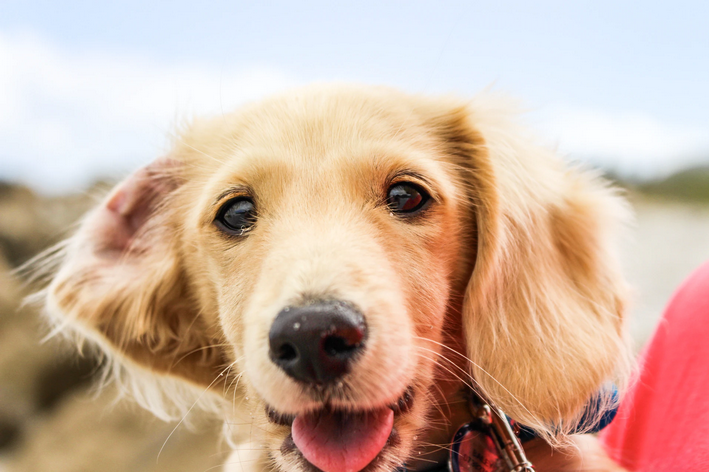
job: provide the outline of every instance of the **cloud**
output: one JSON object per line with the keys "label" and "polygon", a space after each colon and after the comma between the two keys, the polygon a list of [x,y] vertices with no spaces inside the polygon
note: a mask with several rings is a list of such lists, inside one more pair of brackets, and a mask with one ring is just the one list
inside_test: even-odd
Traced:
{"label": "cloud", "polygon": [[[256,64],[239,66],[204,63],[169,62],[135,54],[92,49],[78,51],[61,49],[39,36],[28,33],[0,34],[0,179],[20,180],[47,194],[79,189],[98,177],[121,175],[166,151],[169,134],[176,126],[195,115],[227,113],[239,104],[296,85],[302,81],[275,67]],[[627,174],[643,177],[661,175],[701,159],[709,160],[709,123],[702,126],[682,126],[666,123],[652,116],[637,113],[577,108],[559,105],[531,114],[546,141],[571,157],[585,160]]]}
{"label": "cloud", "polygon": [[201,63],[167,63],[136,55],[87,50],[78,52],[60,50],[39,37],[27,33],[0,36],[0,178],[24,181],[41,191],[52,193],[80,188],[98,176],[122,173],[157,156],[164,151],[168,136],[175,125],[194,115],[215,114],[231,110],[239,104],[293,86],[296,82],[283,71],[270,67],[255,65],[236,69]]}
{"label": "cloud", "polygon": [[709,162],[709,122],[703,126],[681,126],[663,122],[650,115],[634,112],[612,112],[589,109],[577,109],[561,106],[552,106],[542,114],[541,131],[564,153],[572,158],[589,161],[605,168],[612,169],[625,175],[643,178],[659,177],[690,165]]}

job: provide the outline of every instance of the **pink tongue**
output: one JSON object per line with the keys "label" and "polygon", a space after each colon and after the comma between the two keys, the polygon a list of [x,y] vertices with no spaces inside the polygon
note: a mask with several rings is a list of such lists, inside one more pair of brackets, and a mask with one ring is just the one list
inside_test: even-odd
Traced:
{"label": "pink tongue", "polygon": [[365,413],[320,412],[296,416],[292,426],[292,435],[294,443],[309,462],[324,472],[358,472],[369,464],[379,453],[385,445],[392,431],[394,414],[390,408],[386,407],[381,409]]}

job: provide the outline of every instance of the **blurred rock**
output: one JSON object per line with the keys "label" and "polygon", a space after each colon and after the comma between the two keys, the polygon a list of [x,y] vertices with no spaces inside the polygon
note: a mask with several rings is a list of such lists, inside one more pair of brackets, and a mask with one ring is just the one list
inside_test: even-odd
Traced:
{"label": "blurred rock", "polygon": [[20,308],[21,301],[26,294],[17,280],[8,270],[8,265],[0,255],[0,326],[0,429],[6,439],[0,442],[0,448],[12,445],[12,440],[18,437],[26,421],[39,410],[48,408],[61,397],[81,384],[88,381],[95,365],[95,361],[88,359],[78,362],[74,352],[66,345],[56,341],[42,343],[42,337],[48,330],[45,324],[31,307]]}
{"label": "blurred rock", "polygon": [[10,412],[4,412],[0,410],[0,450],[11,447],[20,439],[22,419],[16,417]]}
{"label": "blurred rock", "polygon": [[20,418],[33,414],[36,410],[49,408],[63,395],[79,385],[88,381],[96,363],[90,359],[78,360],[72,348],[58,341],[42,342],[42,337],[47,334],[48,328],[33,307],[20,308],[22,299],[34,289],[22,286],[20,281],[10,271],[10,266],[16,266],[57,241],[65,230],[92,204],[92,199],[84,195],[48,198],[38,196],[23,186],[0,184],[0,347],[0,415],[7,415],[7,411]]}
{"label": "blurred rock", "polygon": [[[118,472],[141,471],[167,472],[186,471],[204,472],[221,470],[217,466],[227,460],[228,452],[218,453],[219,433],[218,425],[207,423],[196,427],[195,431],[189,431],[183,424],[170,436],[175,425],[161,422],[148,413],[127,402],[115,403],[116,392],[113,388],[97,395],[87,391],[80,392],[63,398],[53,414],[35,418],[28,426],[25,440],[8,465],[8,470],[14,472]],[[158,454],[164,443],[164,448],[158,459]]]}
{"label": "blurred rock", "polygon": [[97,201],[99,195],[105,192],[104,185],[98,185],[85,193],[56,197],[41,197],[28,188],[20,185],[0,183],[0,250],[13,267],[17,267],[38,253],[63,239],[76,221]]}

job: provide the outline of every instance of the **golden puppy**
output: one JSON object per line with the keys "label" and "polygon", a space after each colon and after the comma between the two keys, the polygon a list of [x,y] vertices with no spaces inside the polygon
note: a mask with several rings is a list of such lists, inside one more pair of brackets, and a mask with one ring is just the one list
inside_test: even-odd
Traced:
{"label": "golden puppy", "polygon": [[609,381],[622,382],[628,363],[622,328],[625,291],[610,240],[625,211],[624,203],[598,178],[567,165],[525,135],[498,100],[479,98],[470,102],[405,95],[387,88],[314,87],[248,106],[233,114],[196,122],[181,134],[168,154],[127,178],[89,215],[61,253],[59,268],[47,290],[46,309],[58,328],[96,343],[115,360],[113,372],[133,386],[139,398],[158,415],[185,411],[205,388],[228,425],[247,422],[246,430],[226,429],[237,450],[231,461],[237,470],[266,471],[384,472],[402,468],[422,471],[445,461],[453,432],[470,418],[468,402],[473,390],[542,437],[525,445],[542,470],[612,468],[587,439],[553,459],[546,444],[565,445],[587,402]]}

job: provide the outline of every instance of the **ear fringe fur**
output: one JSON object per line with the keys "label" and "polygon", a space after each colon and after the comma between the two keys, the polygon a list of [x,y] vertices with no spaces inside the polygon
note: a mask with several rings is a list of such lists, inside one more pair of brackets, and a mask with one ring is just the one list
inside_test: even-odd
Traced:
{"label": "ear fringe fur", "polygon": [[[468,290],[464,312],[464,319],[469,358],[480,363],[470,368],[486,397],[517,420],[533,429],[553,445],[569,445],[568,434],[578,431],[580,420],[590,431],[617,402],[613,395],[602,390],[604,383],[613,381],[622,391],[632,365],[628,341],[623,329],[626,289],[618,270],[613,238],[629,218],[629,208],[616,191],[595,173],[565,164],[552,153],[537,145],[527,132],[509,118],[517,113],[512,107],[502,106],[498,97],[478,97],[470,106],[459,107],[448,135],[455,135],[455,154],[468,161],[459,161],[471,177],[472,204],[478,219],[478,260]],[[583,417],[585,403],[595,400],[599,407],[594,418]]]}
{"label": "ear fringe fur", "polygon": [[[71,237],[51,247],[31,259],[16,270],[28,286],[45,286],[26,297],[22,304],[35,307],[42,312],[47,323],[48,331],[42,342],[59,337],[75,345],[81,355],[96,357],[100,365],[100,373],[96,387],[99,392],[111,383],[117,385],[120,398],[131,398],[139,405],[164,421],[184,420],[191,411],[198,410],[217,415],[222,418],[226,407],[223,395],[212,391],[212,387],[202,388],[185,381],[144,368],[124,356],[117,354],[117,350],[93,329],[85,326],[79,321],[64,316],[62,310],[53,302],[49,292],[49,284],[69,257],[74,241]],[[90,217],[90,212],[77,226]]]}
{"label": "ear fringe fur", "polygon": [[[99,392],[112,383],[118,387],[119,397],[132,399],[139,405],[163,421],[186,421],[189,425],[188,414],[195,409],[222,417],[226,407],[223,397],[209,387],[201,388],[180,379],[150,371],[117,354],[115,349],[93,331],[57,315],[58,311],[48,305],[47,290],[43,289],[27,297],[25,303],[44,308],[44,317],[48,321],[49,333],[44,337],[43,342],[59,337],[74,345],[81,355],[97,358],[101,367],[96,387]],[[41,258],[34,263],[41,264]]]}

